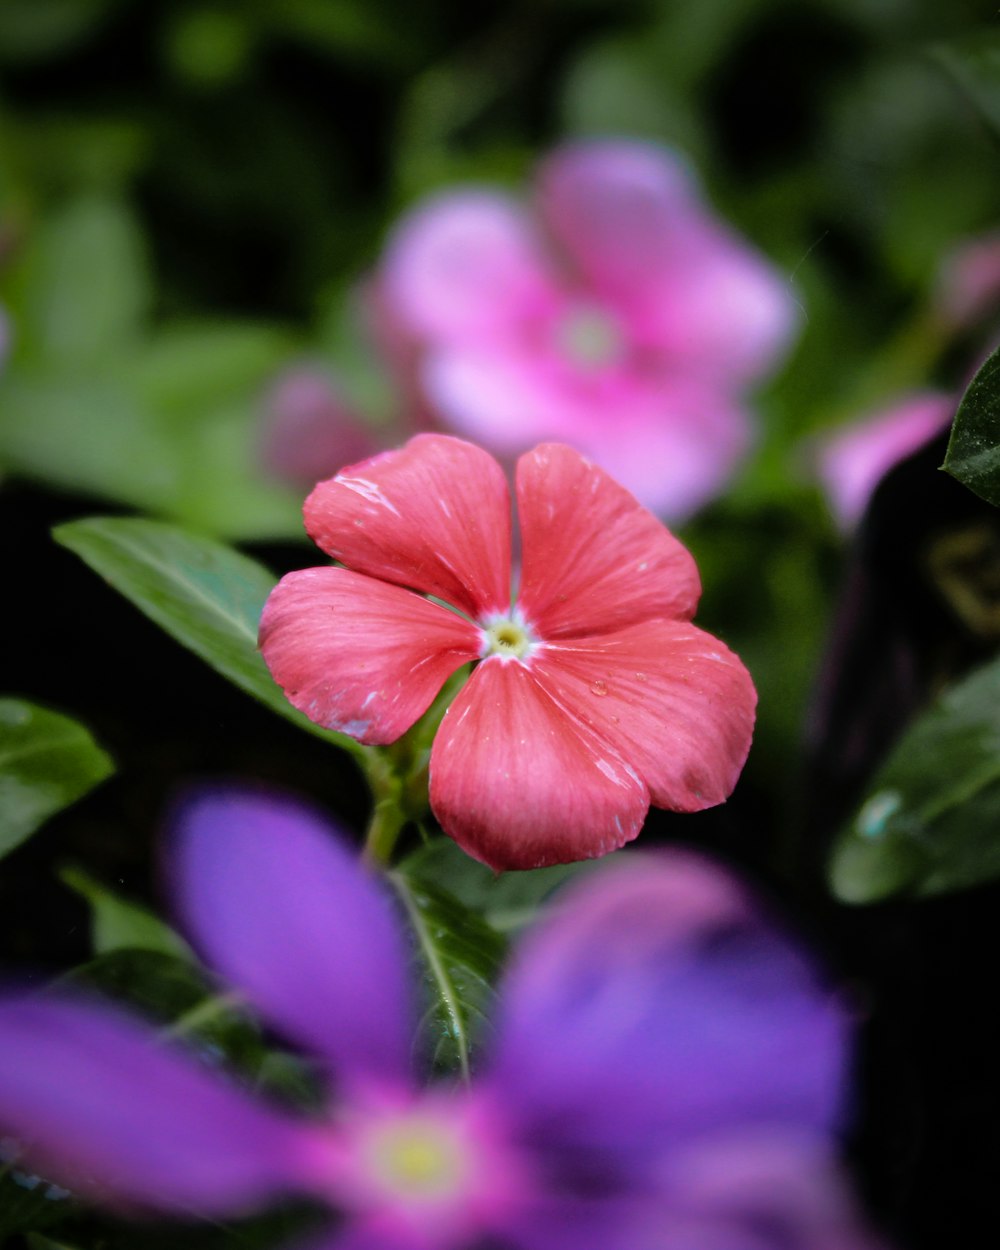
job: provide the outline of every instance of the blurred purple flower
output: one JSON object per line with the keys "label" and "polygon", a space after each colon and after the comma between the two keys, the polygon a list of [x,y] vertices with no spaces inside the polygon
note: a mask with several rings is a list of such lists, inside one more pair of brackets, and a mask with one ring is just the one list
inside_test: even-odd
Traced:
{"label": "blurred purple flower", "polygon": [[598,140],[571,144],[554,152],[540,167],[534,207],[497,191],[477,187],[447,191],[418,206],[401,221],[390,238],[373,292],[373,308],[404,385],[417,383],[420,403],[438,420],[501,453],[513,454],[548,438],[572,444],[607,469],[648,507],[671,520],[682,519],[718,493],[749,446],[752,425],[743,403],[743,390],[772,370],[790,343],[799,316],[789,286],[764,258],[713,216],[680,160],[666,148],[636,141]]}
{"label": "blurred purple flower", "polygon": [[297,1116],[236,1085],[114,1007],[55,994],[7,996],[0,1004],[0,1128],[23,1140],[28,1161],[109,1204],[208,1217],[246,1212],[287,1194],[312,1195],[347,1217],[322,1243],[326,1250],[443,1250],[484,1244],[527,1250],[850,1250],[870,1245],[831,1170],[829,1140],[841,1102],[845,1017],[810,965],[728,876],[687,853],[631,858],[571,888],[520,945],[503,982],[489,1061],[472,1088],[419,1090],[411,1074],[412,1017],[404,938],[382,883],[361,868],[320,818],[286,801],[223,791],[192,802],[180,816],[175,851],[176,886],[186,926],[206,955],[275,1029],[315,1058],[332,1085],[328,1108],[313,1117]]}
{"label": "blurred purple flower", "polygon": [[265,398],[259,452],[261,464],[269,475],[296,487],[305,488],[333,475],[341,467],[366,459],[382,449],[375,432],[353,408],[332,377],[319,367],[301,364],[288,370],[275,380]]}
{"label": "blurred purple flower", "polygon": [[835,430],[820,441],[816,450],[817,472],[827,495],[834,516],[843,531],[851,530],[860,519],[871,495],[885,474],[898,462],[917,450],[945,428],[954,416],[956,400],[947,394],[928,391],[912,393],[881,412]]}

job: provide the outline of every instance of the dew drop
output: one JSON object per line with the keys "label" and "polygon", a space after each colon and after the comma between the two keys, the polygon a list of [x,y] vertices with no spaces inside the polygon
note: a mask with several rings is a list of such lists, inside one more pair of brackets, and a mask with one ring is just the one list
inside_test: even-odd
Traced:
{"label": "dew drop", "polygon": [[637,681],[641,683],[645,683],[647,681],[647,677],[645,673],[641,672],[636,672],[635,675]]}
{"label": "dew drop", "polygon": [[590,689],[592,693],[598,696],[605,696],[608,692],[608,688],[606,682],[601,679],[597,679],[591,684]]}

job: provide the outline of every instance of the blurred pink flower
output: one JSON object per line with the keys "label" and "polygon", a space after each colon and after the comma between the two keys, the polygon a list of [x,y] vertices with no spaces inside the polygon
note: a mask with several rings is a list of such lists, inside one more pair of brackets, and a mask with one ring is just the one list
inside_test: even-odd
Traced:
{"label": "blurred pink flower", "polygon": [[401,448],[352,466],[315,488],[304,506],[308,534],[343,567],[311,568],[287,574],[270,595],[261,620],[260,647],[272,674],[291,702],[317,723],[373,745],[395,742],[424,714],[448,677],[466,663],[480,662],[440,722],[430,756],[430,803],[442,827],[465,851],[497,869],[528,868],[602,855],[637,836],[650,806],[693,812],[724,802],[737,780],[749,750],[757,695],[744,665],[722,642],[690,624],[701,589],[695,562],[676,538],[609,476],[567,446],[541,445],[519,459],[515,484],[523,550],[520,585],[513,596],[511,495],[499,464],[484,450],[449,436],[423,433]]}
{"label": "blurred pink flower", "polygon": [[954,416],[956,400],[947,394],[929,391],[912,393],[881,412],[833,431],[819,442],[817,471],[838,524],[845,531],[854,527],[860,519],[871,495],[883,477],[896,463],[917,450],[945,428]]}
{"label": "blurred pink flower", "polygon": [[944,260],[938,276],[936,303],[941,312],[956,329],[965,329],[991,313],[1000,310],[1000,230],[965,241],[955,248]]}
{"label": "blurred pink flower", "polygon": [[411,210],[392,233],[375,284],[373,307],[404,383],[418,383],[421,402],[437,419],[503,453],[515,453],[543,438],[568,442],[594,458],[655,512],[677,521],[717,495],[750,444],[752,426],[742,398],[746,387],[772,370],[789,346],[799,316],[787,282],[766,260],[712,215],[679,158],[663,147],[636,141],[602,140],[575,143],[558,150],[541,165],[533,206],[497,191],[473,187],[445,192]]}
{"label": "blurred pink flower", "polygon": [[265,398],[259,448],[260,461],[268,475],[297,487],[309,487],[346,465],[368,457],[381,448],[375,432],[353,408],[332,377],[320,367],[301,364],[288,370],[275,380]]}

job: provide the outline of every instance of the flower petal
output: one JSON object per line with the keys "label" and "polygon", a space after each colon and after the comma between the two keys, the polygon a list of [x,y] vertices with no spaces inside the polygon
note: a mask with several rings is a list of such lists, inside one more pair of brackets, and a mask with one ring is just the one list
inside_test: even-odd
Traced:
{"label": "flower petal", "polygon": [[308,534],[327,553],[353,570],[436,596],[476,617],[507,610],[510,604],[511,516],[509,491],[502,469],[488,453],[466,442],[444,435],[420,434],[398,450],[387,452],[345,469],[330,480],[320,483],[306,500],[304,512]]}
{"label": "flower petal", "polygon": [[523,566],[519,605],[525,617],[544,639],[591,636],[657,617],[688,619],[693,615],[700,592],[700,580],[692,557],[677,539],[612,478],[570,447],[545,443],[520,458],[517,468],[517,495],[523,545]]}
{"label": "flower petal", "polygon": [[600,466],[656,515],[675,521],[684,519],[719,493],[749,447],[751,428],[749,417],[731,395],[697,377],[675,373],[646,373],[631,367],[610,376],[571,374],[565,366],[537,354],[511,351],[490,352],[460,348],[428,352],[422,371],[425,391],[438,416],[452,428],[502,453],[520,452],[542,439],[566,440]]}
{"label": "flower petal", "polygon": [[658,1185],[663,1214],[649,1225],[649,1237],[636,1243],[636,1250],[686,1250],[692,1243],[710,1250],[822,1250],[875,1250],[879,1243],[863,1225],[830,1150],[830,1142],[821,1134],[759,1130],[711,1138],[673,1156]]}
{"label": "flower petal", "polygon": [[469,854],[497,870],[531,868],[599,856],[624,844],[638,834],[648,808],[647,788],[624,762],[583,724],[566,715],[541,688],[525,665],[495,657],[482,663],[447,710],[433,745],[430,763],[430,802],[441,827]]}
{"label": "flower petal", "polygon": [[255,1100],[178,1048],[164,1044],[152,1030],[106,1004],[71,998],[23,997],[0,999],[0,1132],[19,1138],[32,1165],[103,1200],[202,1215],[242,1213],[302,1187],[298,1176],[308,1170],[314,1131]]}
{"label": "flower petal", "polygon": [[746,382],[767,372],[787,347],[800,318],[789,284],[760,254],[720,223],[699,199],[694,184],[672,152],[649,143],[604,140],[573,144],[550,157],[541,174],[541,204],[557,237],[570,252],[577,267],[630,320],[633,332],[650,348],[667,354],[689,371],[693,368],[711,379]]}
{"label": "flower petal", "polygon": [[902,398],[885,411],[832,431],[818,445],[818,470],[833,512],[842,530],[849,531],[859,522],[871,496],[881,480],[895,464],[918,450],[944,429],[954,417],[956,398],[943,393],[928,391],[913,393]]}
{"label": "flower petal", "polygon": [[552,296],[552,276],[528,212],[510,198],[489,191],[469,190],[440,195],[423,203],[400,222],[389,241],[380,277],[380,288],[396,319],[418,338],[465,342],[507,335],[547,306]]}
{"label": "flower petal", "polygon": [[339,1075],[405,1080],[409,1070],[412,1030],[406,948],[388,896],[321,816],[300,803],[254,791],[222,788],[197,795],[181,807],[175,820],[174,886],[183,922],[209,963],[237,987],[277,1030],[336,1069]]}
{"label": "flower petal", "polygon": [[650,621],[601,637],[553,643],[538,649],[529,662],[535,679],[567,714],[583,722],[638,772],[649,789],[652,805],[677,811],[697,811],[723,802],[733,790],[749,752],[757,696],[751,677],[741,662],[720,640],[686,622]]}
{"label": "flower petal", "polygon": [[631,412],[625,409],[610,424],[602,412],[602,421],[593,420],[577,428],[572,440],[574,444],[655,515],[673,523],[681,522],[719,495],[750,447],[752,428],[747,414],[729,395],[692,377],[673,377],[646,383]]}
{"label": "flower petal", "polygon": [[672,152],[655,144],[632,140],[585,140],[560,147],[542,166],[539,175],[540,207],[556,240],[568,251],[578,271],[606,295],[621,296],[649,286],[651,269],[655,274],[674,257],[678,225],[702,212],[691,176]]}
{"label": "flower petal", "polygon": [[841,1103],[846,1015],[809,962],[727,874],[690,854],[670,852],[627,858],[566,890],[553,912],[520,943],[501,990],[494,1067],[482,1078],[502,1093],[523,1137],[541,1149],[638,1175],[706,1133],[762,1124],[829,1131]]}
{"label": "flower petal", "polygon": [[269,596],[261,621],[260,648],[272,674],[291,702],[315,722],[369,744],[385,744],[396,740],[425,712],[447,678],[463,664],[479,655],[480,641],[478,630],[464,618],[411,592],[342,568],[315,568],[288,573]]}

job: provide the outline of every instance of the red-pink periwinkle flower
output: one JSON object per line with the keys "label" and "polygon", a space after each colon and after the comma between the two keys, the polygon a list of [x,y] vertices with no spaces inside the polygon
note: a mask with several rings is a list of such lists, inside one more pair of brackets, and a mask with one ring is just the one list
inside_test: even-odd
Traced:
{"label": "red-pink periwinkle flower", "polygon": [[374,454],[380,447],[374,431],[358,414],[334,379],[326,371],[314,366],[300,365],[285,371],[271,386],[265,398],[260,437],[260,460],[265,471],[273,477],[298,487],[308,487],[342,467]]}
{"label": "red-pink periwinkle flower", "polygon": [[317,545],[344,566],[295,571],[281,580],[264,607],[260,635],[263,656],[290,701],[314,721],[370,745],[392,743],[419,720],[450,675],[471,660],[478,665],[441,720],[430,755],[430,804],[443,829],[472,855],[497,869],[527,868],[601,855],[637,836],[650,805],[689,813],[723,802],[734,786],[749,750],[756,697],[747,669],[720,641],[691,624],[701,587],[691,555],[664,526],[608,475],[568,446],[540,445],[517,461],[516,492],[522,555],[518,590],[512,597],[512,506],[504,472],[487,451],[446,435],[422,434],[399,449],[350,467],[316,487],[305,503],[306,528]]}
{"label": "red-pink periwinkle flower", "polygon": [[887,472],[898,462],[916,451],[945,429],[954,416],[956,403],[954,397],[938,392],[916,392],[901,399],[885,410],[833,431],[820,442],[817,456],[819,477],[824,487],[833,513],[842,530],[850,530],[858,523],[873,492]]}
{"label": "red-pink periwinkle flower", "polygon": [[484,188],[455,189],[438,195],[412,209],[391,235],[377,279],[376,304],[399,359],[415,361],[403,379],[417,378],[421,399],[442,423],[504,454],[522,451],[541,439],[564,441],[587,453],[656,513],[678,521],[718,494],[749,445],[752,426],[742,398],[747,387],[773,370],[790,343],[799,316],[789,286],[767,261],[712,214],[688,171],[668,149],[639,141],[604,140],[572,143],[554,152],[540,167],[533,204]]}
{"label": "red-pink periwinkle flower", "polygon": [[311,1115],[273,1101],[116,1007],[59,992],[0,998],[0,1132],[20,1139],[29,1165],[111,1207],[215,1219],[243,1215],[288,1197],[310,1197],[340,1216],[339,1226],[320,1235],[314,1250],[715,1250],[872,1250],[830,1165],[843,1091],[846,1012],[812,966],[735,881],[695,856],[678,853],[638,856],[571,889],[519,945],[501,984],[486,1057],[470,1086],[420,1086],[411,1069],[416,1016],[409,995],[409,952],[387,892],[317,815],[285,800],[223,790],[197,799],[182,812],[173,862],[182,916],[197,947],[272,1029],[315,1062],[325,1093]]}

